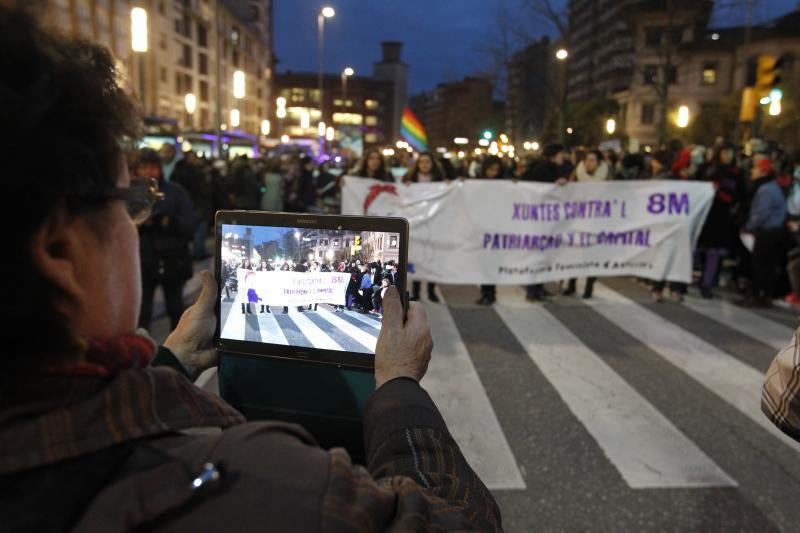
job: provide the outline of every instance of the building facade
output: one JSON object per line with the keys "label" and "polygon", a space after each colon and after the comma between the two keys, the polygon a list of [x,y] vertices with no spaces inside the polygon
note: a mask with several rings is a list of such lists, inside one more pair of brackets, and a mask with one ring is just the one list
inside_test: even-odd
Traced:
{"label": "building facade", "polygon": [[[273,100],[271,88],[273,62],[272,17],[272,0],[33,0],[41,2],[49,14],[48,22],[59,30],[104,44],[112,51],[131,90],[142,102],[145,116],[174,122],[178,129],[215,131],[219,124],[223,130],[259,134],[262,120],[269,118]],[[136,6],[147,11],[147,52],[131,51],[131,10]],[[245,74],[245,97],[236,100],[232,93],[233,72],[241,69]],[[193,95],[196,103],[194,110],[187,109],[187,94]],[[231,112],[238,109],[238,125],[231,124]]]}
{"label": "building facade", "polygon": [[525,48],[515,53],[509,65],[505,114],[505,129],[513,142],[518,144],[531,139],[542,139],[549,120],[553,113],[557,112],[562,80],[558,71],[559,66],[553,60],[556,47],[547,36],[535,41]]}
{"label": "building facade", "polygon": [[633,70],[633,60],[634,46],[630,28],[630,18],[636,15],[643,0],[570,0],[568,4],[568,73],[567,98],[568,102],[585,101],[600,96],[609,96],[628,87]]}
{"label": "building facade", "polygon": [[[497,127],[496,108],[492,97],[493,87],[488,79],[468,76],[461,81],[441,84],[428,96],[424,125],[426,127],[430,149],[452,146],[455,137],[464,137],[472,141],[479,138],[484,130]],[[498,125],[502,126],[502,119]]]}
{"label": "building facade", "polygon": [[[769,53],[782,61],[781,75],[785,101],[796,101],[800,78],[800,9],[780,18],[747,30],[740,27],[717,29],[707,27],[708,17],[694,17],[685,24],[677,25],[672,38],[676,41],[675,52],[666,66],[658,43],[666,39],[667,16],[664,12],[655,10],[640,15],[634,27],[636,50],[634,57],[635,70],[629,88],[614,95],[620,106],[620,125],[629,138],[629,147],[633,150],[649,146],[656,146],[659,140],[658,124],[665,102],[668,133],[682,137],[691,137],[694,142],[712,143],[717,136],[734,136],[743,88],[754,85],[758,56]],[[690,118],[688,128],[694,135],[684,134],[675,126],[677,111],[680,106],[687,106]],[[776,125],[778,119],[764,115],[762,123],[765,128]],[[666,98],[662,98],[661,86],[662,76],[668,77]]]}
{"label": "building facade", "polygon": [[374,78],[356,75],[347,77],[328,74],[323,76],[322,105],[321,107],[318,73],[289,71],[275,75],[275,97],[285,99],[286,116],[281,118],[275,114],[274,118],[278,133],[287,135],[293,139],[316,139],[320,137],[318,127],[320,122],[333,127],[336,142],[350,146],[361,144],[364,149],[393,142],[394,88],[392,83]]}

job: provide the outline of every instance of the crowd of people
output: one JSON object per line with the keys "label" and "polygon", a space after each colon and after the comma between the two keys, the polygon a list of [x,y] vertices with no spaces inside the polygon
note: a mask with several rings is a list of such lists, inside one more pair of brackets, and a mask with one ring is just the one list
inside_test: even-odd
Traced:
{"label": "crowd of people", "polygon": [[[370,262],[355,258],[348,261],[343,260],[339,261],[323,262],[304,260],[296,262],[290,259],[275,261],[265,259],[254,265],[248,257],[239,262],[222,262],[222,279],[226,281],[226,287],[233,288],[227,295],[230,300],[234,299],[232,292],[238,292],[237,281],[237,271],[241,269],[251,271],[334,272],[350,274],[346,289],[344,305],[334,304],[334,311],[353,310],[363,314],[373,314],[380,318],[383,312],[383,298],[389,286],[395,286],[399,283],[398,264],[392,260],[383,263],[379,260]],[[248,293],[248,301],[241,304],[241,313],[254,313],[255,306],[259,304],[259,300],[254,300]],[[313,311],[317,310],[317,304],[310,304],[306,306],[297,306],[298,312]],[[270,306],[262,303],[259,313],[271,313]],[[288,307],[283,306],[283,314],[289,313]]]}
{"label": "crowd of people", "polygon": [[[142,228],[142,263],[146,304],[150,303],[156,285],[163,285],[167,309],[174,325],[180,315],[179,290],[190,272],[190,260],[207,257],[206,240],[214,212],[219,209],[255,209],[296,212],[339,213],[343,175],[360,176],[391,182],[419,183],[467,179],[504,179],[561,184],[572,182],[655,179],[708,181],[714,184],[715,197],[694,254],[698,289],[703,298],[713,298],[713,290],[721,283],[743,295],[739,303],[746,306],[763,306],[779,296],[793,305],[800,304],[800,155],[789,156],[777,147],[754,140],[746,149],[721,140],[708,146],[685,146],[677,139],[652,152],[624,153],[582,146],[567,148],[558,144],[545,145],[537,157],[510,158],[491,155],[452,158],[447,154],[424,152],[412,157],[385,157],[376,149],[368,149],[362,158],[352,162],[340,156],[318,160],[301,151],[253,159],[242,155],[229,161],[206,159],[191,152],[177,153],[171,145],[164,145],[159,152],[142,149],[133,173],[161,180],[164,200],[158,204],[153,220]],[[688,288],[680,283],[648,282],[654,301],[661,302],[666,296],[681,302]],[[527,300],[540,301],[550,295],[541,283],[527,286]],[[494,286],[483,285],[477,303],[490,306],[496,299]],[[576,279],[564,281],[560,292],[566,296],[576,293]],[[435,283],[427,283],[427,299],[438,303]],[[587,279],[582,297],[592,298],[594,278]],[[147,328],[150,318],[149,306],[144,305],[140,325]],[[419,300],[422,283],[412,282],[412,299]],[[356,305],[369,311],[378,307],[373,303],[364,306],[356,297]],[[186,245],[175,246],[175,239],[182,239]]]}

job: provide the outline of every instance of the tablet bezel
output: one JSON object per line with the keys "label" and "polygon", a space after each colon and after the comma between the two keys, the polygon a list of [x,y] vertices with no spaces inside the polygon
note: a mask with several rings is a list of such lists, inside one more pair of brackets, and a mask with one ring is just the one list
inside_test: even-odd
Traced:
{"label": "tablet bezel", "polygon": [[225,339],[221,339],[221,297],[224,282],[221,278],[222,224],[339,230],[346,231],[361,231],[388,232],[400,234],[399,245],[400,281],[398,288],[403,296],[407,286],[407,275],[406,271],[409,239],[409,226],[406,219],[394,217],[380,217],[283,213],[256,211],[225,210],[217,212],[215,216],[215,238],[214,261],[218,295],[215,303],[216,317],[215,346],[218,351],[245,355],[295,360],[374,370],[374,355],[351,352],[256,342]]}

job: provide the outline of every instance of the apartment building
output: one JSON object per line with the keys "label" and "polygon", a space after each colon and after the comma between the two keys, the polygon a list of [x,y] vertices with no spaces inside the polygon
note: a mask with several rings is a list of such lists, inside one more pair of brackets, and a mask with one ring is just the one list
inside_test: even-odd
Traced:
{"label": "apartment building", "polygon": [[[238,131],[257,136],[263,119],[268,119],[273,99],[271,89],[273,62],[272,17],[272,0],[33,0],[41,3],[50,25],[66,33],[96,41],[107,46],[119,61],[120,70],[126,83],[142,102],[145,116],[151,119],[174,123],[180,130],[215,131],[218,125],[225,131]],[[131,8],[144,8],[147,13],[147,52],[131,51]],[[235,99],[233,93],[233,77],[236,70],[244,71],[245,93],[243,98]],[[195,106],[187,106],[187,93],[194,102]]]}

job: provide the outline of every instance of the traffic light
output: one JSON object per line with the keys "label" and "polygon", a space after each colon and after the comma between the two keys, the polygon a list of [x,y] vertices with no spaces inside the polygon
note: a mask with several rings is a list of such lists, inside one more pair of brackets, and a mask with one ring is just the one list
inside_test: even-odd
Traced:
{"label": "traffic light", "polygon": [[756,87],[759,93],[768,93],[774,87],[780,83],[781,79],[781,60],[770,54],[761,54],[758,59],[756,75]]}
{"label": "traffic light", "polygon": [[489,130],[485,130],[483,133],[483,138],[487,140],[491,140],[493,136],[492,132]]}

